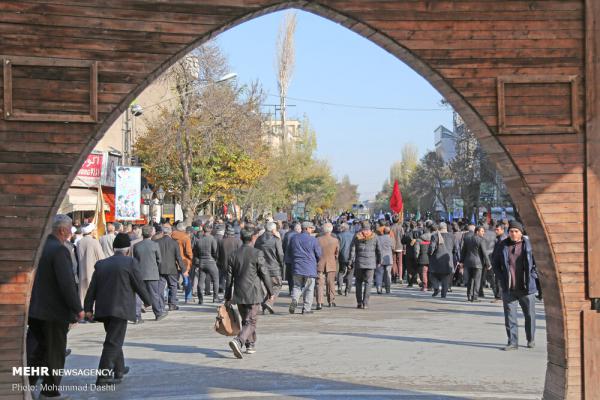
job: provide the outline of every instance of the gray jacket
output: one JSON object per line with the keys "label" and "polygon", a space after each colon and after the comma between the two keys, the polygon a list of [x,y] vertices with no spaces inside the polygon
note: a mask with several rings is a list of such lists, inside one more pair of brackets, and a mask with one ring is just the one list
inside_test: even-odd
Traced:
{"label": "gray jacket", "polygon": [[393,265],[393,253],[395,250],[395,242],[390,235],[383,234],[377,237],[381,253],[381,259],[380,264],[384,266]]}
{"label": "gray jacket", "polygon": [[205,234],[197,239],[193,246],[193,251],[195,260],[194,261],[202,267],[217,266],[216,261],[218,257],[218,243],[217,239],[213,235]]}
{"label": "gray jacket", "polygon": [[454,270],[454,256],[456,252],[456,247],[453,234],[445,232],[445,233],[434,232],[431,237],[428,254],[429,256],[429,269],[432,273],[447,274],[451,274]]}
{"label": "gray jacket", "polygon": [[381,262],[381,250],[377,236],[373,231],[370,236],[365,237],[362,231],[355,235],[351,246],[350,257],[351,263],[355,269],[376,269],[376,266]]}
{"label": "gray jacket", "polygon": [[264,285],[269,296],[272,294],[272,288],[270,275],[265,265],[264,254],[261,250],[256,249],[250,245],[246,244],[236,251],[229,257],[227,271],[227,282],[225,294],[225,300],[230,300],[235,304],[258,304],[262,303],[265,297]]}
{"label": "gray jacket", "polygon": [[133,257],[138,260],[141,270],[141,279],[145,281],[159,280],[159,266],[162,261],[160,249],[157,243],[148,238],[134,245],[133,250]]}
{"label": "gray jacket", "polygon": [[104,253],[107,258],[113,255],[114,255],[113,247],[113,243],[115,239],[116,235],[113,233],[108,233],[100,237],[99,241],[101,246]]}
{"label": "gray jacket", "polygon": [[481,269],[484,265],[487,269],[491,266],[485,247],[484,239],[470,232],[464,236],[460,259],[465,268],[474,268]]}

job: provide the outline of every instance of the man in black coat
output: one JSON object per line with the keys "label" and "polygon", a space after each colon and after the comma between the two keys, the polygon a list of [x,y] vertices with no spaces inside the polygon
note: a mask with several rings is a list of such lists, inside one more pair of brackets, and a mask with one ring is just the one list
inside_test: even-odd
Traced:
{"label": "man in black coat", "polygon": [[218,242],[217,259],[217,265],[219,272],[219,278],[224,277],[224,281],[219,281],[219,288],[221,288],[221,283],[223,283],[223,290],[226,286],[227,270],[227,265],[230,255],[242,246],[242,242],[236,234],[233,225],[228,225],[226,228],[224,237]]}
{"label": "man in black coat", "polygon": [[125,365],[122,349],[127,327],[127,321],[136,321],[136,294],[140,297],[146,307],[152,303],[152,297],[148,292],[141,275],[139,262],[135,258],[127,256],[131,243],[128,235],[119,232],[113,244],[114,255],[95,264],[95,270],[90,285],[86,294],[84,305],[87,318],[103,322],[106,335],[98,370],[113,370],[113,376],[98,376],[97,385],[118,384],[129,370]]}
{"label": "man in black coat", "polygon": [[185,266],[180,251],[178,242],[171,238],[172,228],[170,225],[166,225],[160,228],[163,236],[155,240],[159,247],[161,257],[161,261],[159,265],[159,277],[160,275],[158,290],[160,300],[163,309],[165,309],[163,293],[166,287],[168,287],[168,311],[178,310],[177,301],[177,285],[178,275],[180,271],[185,271]]}
{"label": "man in black coat", "polygon": [[[139,263],[142,280],[144,281],[146,288],[152,299],[152,309],[157,321],[163,319],[167,316],[168,311],[164,309],[164,300],[160,300],[164,293],[159,292],[159,282],[160,278],[158,265],[159,267],[161,260],[160,248],[157,243],[151,240],[153,233],[153,227],[149,225],[145,225],[142,229],[142,234],[143,240],[137,243],[133,244],[133,256]],[[137,318],[141,319],[141,302],[138,298],[137,306],[138,306]]]}
{"label": "man in black coat", "polygon": [[267,296],[271,296],[272,290],[270,275],[266,267],[263,252],[253,247],[257,235],[249,229],[243,229],[240,234],[244,245],[230,257],[228,263],[228,270],[227,287],[225,293],[226,307],[232,303],[237,304],[242,320],[242,328],[238,336],[230,341],[229,345],[237,358],[242,358],[242,348],[245,344],[247,354],[255,354],[256,330],[257,318],[259,306],[263,301],[265,294],[263,288],[263,284],[267,291]]}
{"label": "man in black coat", "polygon": [[[54,217],[51,234],[47,238],[37,267],[32,290],[29,310],[27,350],[28,360],[28,367],[47,367],[49,372],[48,376],[43,376],[44,387],[39,398],[48,398],[61,396],[58,389],[62,377],[52,371],[64,369],[68,325],[84,318],[84,314],[79,297],[77,287],[73,273],[71,256],[68,249],[63,244],[71,235],[72,220],[67,216],[61,214]],[[39,376],[30,376],[29,380],[32,385],[37,382]]]}
{"label": "man in black coat", "polygon": [[263,314],[267,311],[272,314],[274,314],[273,306],[282,287],[282,275],[284,268],[284,257],[281,239],[275,235],[277,225],[273,222],[267,222],[264,234],[258,237],[254,246],[255,248],[263,251],[266,266],[270,276],[272,287],[272,296],[266,296],[262,303],[262,308]]}
{"label": "man in black coat", "polygon": [[467,293],[468,301],[474,302],[478,302],[479,287],[481,282],[482,268],[491,269],[491,264],[487,254],[483,237],[485,233],[485,229],[481,226],[478,226],[473,233],[469,233],[464,236],[461,254],[460,263],[464,266],[464,270],[467,277]]}

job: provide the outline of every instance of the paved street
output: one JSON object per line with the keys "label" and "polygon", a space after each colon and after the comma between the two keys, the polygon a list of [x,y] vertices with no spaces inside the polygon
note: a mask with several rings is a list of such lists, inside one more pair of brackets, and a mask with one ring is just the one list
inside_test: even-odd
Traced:
{"label": "paved street", "polygon": [[[114,392],[68,392],[75,398],[124,399],[325,398],[331,399],[367,398],[466,399],[540,399],[543,388],[546,358],[546,335],[542,304],[538,303],[536,350],[521,347],[517,352],[503,352],[498,349],[506,343],[501,303],[490,303],[489,298],[481,303],[466,303],[464,288],[456,288],[445,302],[414,289],[395,287],[391,295],[372,295],[370,310],[356,310],[353,297],[339,298],[335,309],[325,309],[311,316],[289,315],[287,311],[288,297],[281,297],[277,304],[277,316],[259,316],[257,353],[240,360],[234,358],[227,344],[229,339],[213,332],[215,309],[212,304],[205,306],[187,305],[160,322],[149,321],[139,326],[129,325],[124,351],[131,372]],[[97,368],[104,333],[101,323],[77,326],[68,336],[72,355],[68,357],[66,368]],[[95,377],[66,377],[62,385],[93,384]],[[525,343],[521,314],[520,344]]]}

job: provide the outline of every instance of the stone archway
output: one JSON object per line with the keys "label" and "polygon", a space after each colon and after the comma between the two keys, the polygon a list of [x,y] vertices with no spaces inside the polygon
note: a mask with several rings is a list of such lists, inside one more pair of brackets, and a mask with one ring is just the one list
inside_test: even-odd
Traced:
{"label": "stone archway", "polygon": [[[23,364],[23,341],[31,279],[42,239],[49,230],[49,217],[54,214],[85,157],[121,112],[148,84],[187,51],[234,25],[276,10],[297,7],[339,23],[381,46],[417,71],[451,103],[472,129],[502,175],[536,245],[535,257],[543,278],[548,336],[548,357],[545,398],[582,398],[596,383],[585,379],[584,361],[598,367],[598,343],[585,335],[584,327],[599,329],[598,314],[591,313],[589,297],[597,297],[598,255],[591,252],[598,239],[593,224],[585,225],[586,193],[590,222],[598,213],[598,162],[590,163],[586,174],[586,132],[590,155],[599,146],[600,104],[592,85],[600,79],[598,31],[600,7],[590,0],[489,2],[484,0],[454,1],[376,1],[330,0],[316,1],[240,0],[164,3],[140,0],[77,1],[64,0],[49,2],[0,1],[0,36],[0,54],[4,64],[0,156],[0,233],[4,243],[0,247],[2,365],[0,369],[2,397],[23,397],[10,388],[22,378],[13,376],[11,367]],[[590,258],[586,258],[586,238],[591,238],[588,247]]]}

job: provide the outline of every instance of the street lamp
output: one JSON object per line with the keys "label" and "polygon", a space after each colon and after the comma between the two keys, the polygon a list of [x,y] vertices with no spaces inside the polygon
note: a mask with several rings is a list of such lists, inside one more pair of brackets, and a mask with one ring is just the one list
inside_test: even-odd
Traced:
{"label": "street lamp", "polygon": [[159,205],[162,205],[165,196],[165,192],[162,187],[161,185],[158,190],[156,192],[157,199],[159,200]]}
{"label": "street lamp", "polygon": [[233,72],[231,72],[222,76],[222,77],[215,81],[215,83],[222,83],[236,78],[237,77],[237,73]]}
{"label": "street lamp", "polygon": [[148,223],[150,223],[151,207],[151,203],[153,195],[153,192],[147,185],[142,189],[141,194],[144,204],[147,208],[145,209],[146,219]]}

